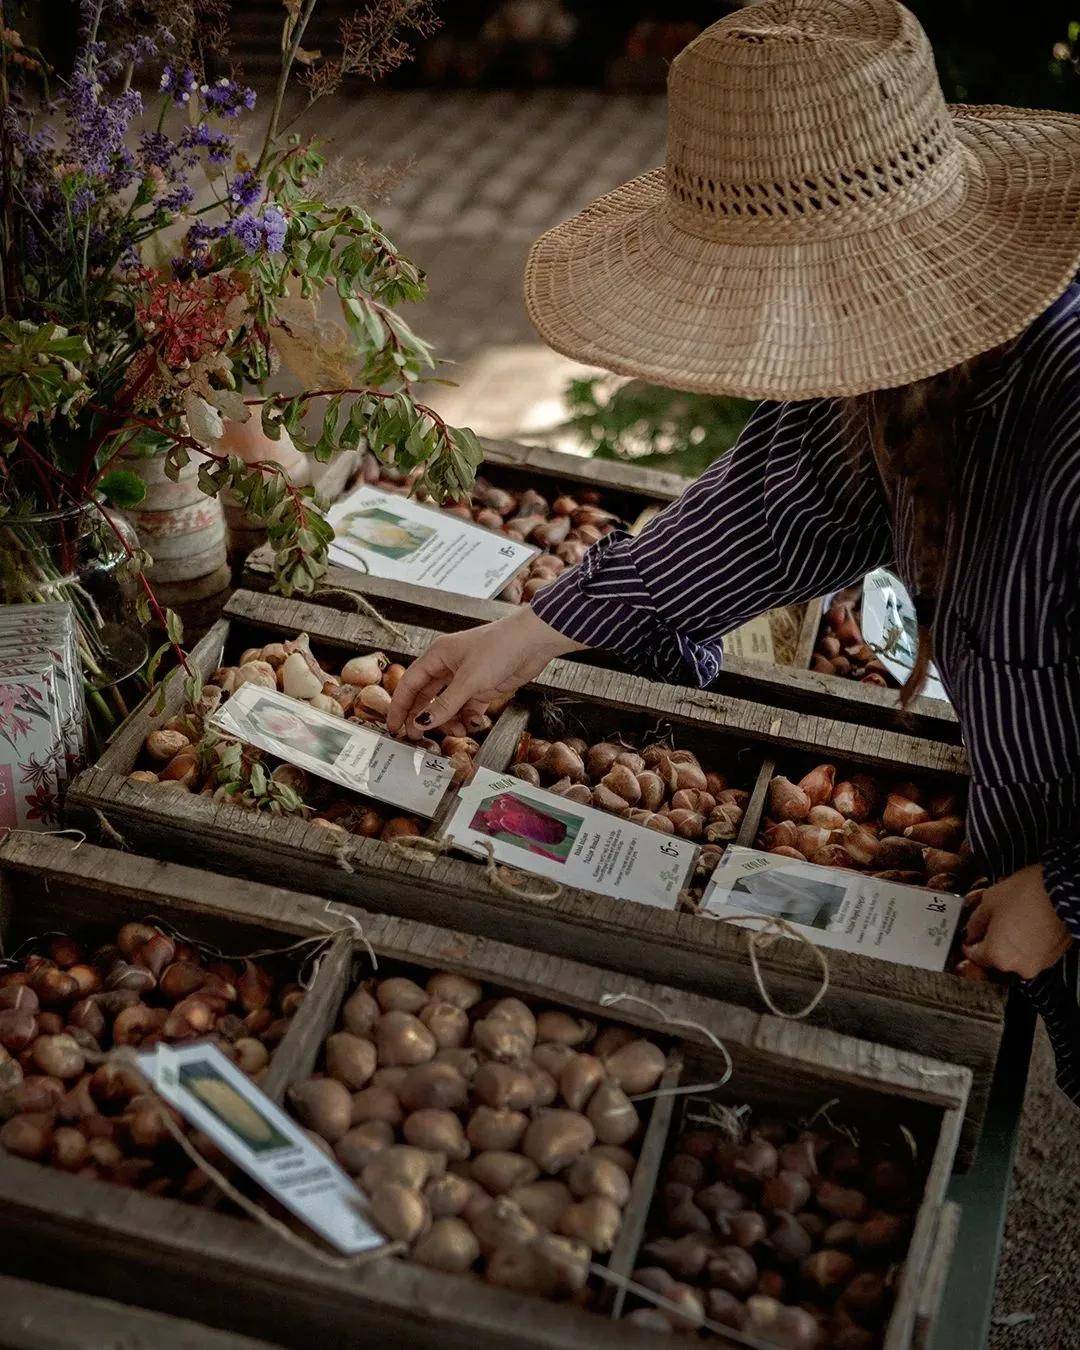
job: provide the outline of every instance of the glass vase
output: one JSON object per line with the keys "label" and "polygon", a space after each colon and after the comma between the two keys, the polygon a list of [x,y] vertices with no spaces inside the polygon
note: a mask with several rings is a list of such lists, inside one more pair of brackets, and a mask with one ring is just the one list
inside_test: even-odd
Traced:
{"label": "glass vase", "polygon": [[128,555],[118,534],[135,550],[139,544],[129,524],[113,515],[106,520],[97,506],[88,504],[41,515],[0,517],[0,602],[14,604],[67,602],[71,607],[75,621],[92,738],[99,743],[127,712],[126,698],[133,691],[125,686],[145,664],[148,652],[145,628],[135,609],[139,586],[127,565]]}

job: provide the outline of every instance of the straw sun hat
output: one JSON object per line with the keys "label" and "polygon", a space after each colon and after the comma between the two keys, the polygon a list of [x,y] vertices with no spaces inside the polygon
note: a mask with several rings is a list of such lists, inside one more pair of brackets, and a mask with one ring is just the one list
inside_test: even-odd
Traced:
{"label": "straw sun hat", "polygon": [[670,71],[667,165],[611,192],[536,242],[527,267],[526,298],[533,322],[550,346],[579,360],[680,389],[762,398],[808,398],[892,387],[937,373],[1016,336],[1065,289],[1080,264],[1080,117],[1061,113],[945,105],[928,40],[913,15],[893,0],[763,0],[711,26],[680,54]]}

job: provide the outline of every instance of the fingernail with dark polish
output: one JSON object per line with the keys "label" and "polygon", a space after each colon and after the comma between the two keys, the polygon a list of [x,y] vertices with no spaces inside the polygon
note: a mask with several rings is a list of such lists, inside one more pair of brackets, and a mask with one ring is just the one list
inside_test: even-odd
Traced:
{"label": "fingernail with dark polish", "polygon": [[430,714],[425,712],[419,715],[416,719],[417,725],[424,726],[429,725],[432,719]]}

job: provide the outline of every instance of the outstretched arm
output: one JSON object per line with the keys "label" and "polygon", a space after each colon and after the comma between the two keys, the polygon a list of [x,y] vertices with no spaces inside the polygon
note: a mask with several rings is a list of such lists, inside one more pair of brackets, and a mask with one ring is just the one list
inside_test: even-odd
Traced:
{"label": "outstretched arm", "polygon": [[721,669],[723,633],[776,606],[813,598],[854,581],[892,556],[891,531],[877,476],[869,457],[857,465],[847,448],[840,407],[832,402],[762,405],[735,446],[636,538],[617,532],[596,545],[581,564],[544,589],[521,613],[488,626],[438,638],[397,687],[387,722],[392,732],[406,725],[414,735],[456,716],[467,724],[497,694],[508,694],[535,677],[552,657],[589,646],[613,650],[640,673],[667,680],[707,685]]}

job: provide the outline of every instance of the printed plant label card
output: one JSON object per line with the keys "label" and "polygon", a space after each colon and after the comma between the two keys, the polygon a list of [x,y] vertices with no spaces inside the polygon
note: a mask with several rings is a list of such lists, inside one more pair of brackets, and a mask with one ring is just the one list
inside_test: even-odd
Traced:
{"label": "printed plant label card", "polygon": [[345,788],[429,818],[434,815],[453,778],[454,766],[442,757],[385,736],[353,722],[334,717],[275,690],[244,683],[211,718],[212,725],[223,732]]}
{"label": "printed plant label card", "polygon": [[506,774],[499,774],[480,767],[470,783],[459,790],[457,807],[443,830],[443,837],[469,852],[487,856],[486,840],[492,843],[496,860],[522,871],[609,896],[673,909],[695,861],[696,844],[635,825],[598,809],[580,805]]}
{"label": "printed plant label card", "polygon": [[383,1245],[385,1239],[364,1217],[368,1202],[341,1167],[312,1143],[299,1126],[212,1044],[195,1042],[173,1047],[159,1042],[154,1051],[138,1055],[139,1066],[161,1094],[194,1128],[206,1134],[227,1157],[294,1214],[344,1254],[355,1254]]}
{"label": "printed plant label card", "polygon": [[407,582],[457,594],[486,599],[496,595],[539,550],[413,500],[372,487],[361,486],[331,508],[327,516],[336,533],[329,552],[330,562],[361,568],[374,576]]}
{"label": "printed plant label card", "polygon": [[19,674],[0,674],[0,828],[45,828],[57,822],[59,778],[57,770],[58,726],[50,672],[46,670]]}
{"label": "printed plant label card", "polygon": [[822,866],[738,846],[729,846],[713,873],[701,903],[701,912],[717,919],[740,922],[740,926],[758,927],[753,918],[735,920],[735,916],[757,915],[783,918],[818,946],[863,953],[899,964],[943,971],[964,903],[959,896],[879,880],[865,874]]}
{"label": "printed plant label card", "polygon": [[[865,641],[877,654],[883,665],[901,684],[911,673],[915,658],[918,626],[914,606],[904,584],[887,569],[879,568],[864,578],[861,625]],[[948,696],[935,667],[932,663],[921,696],[948,701]]]}

